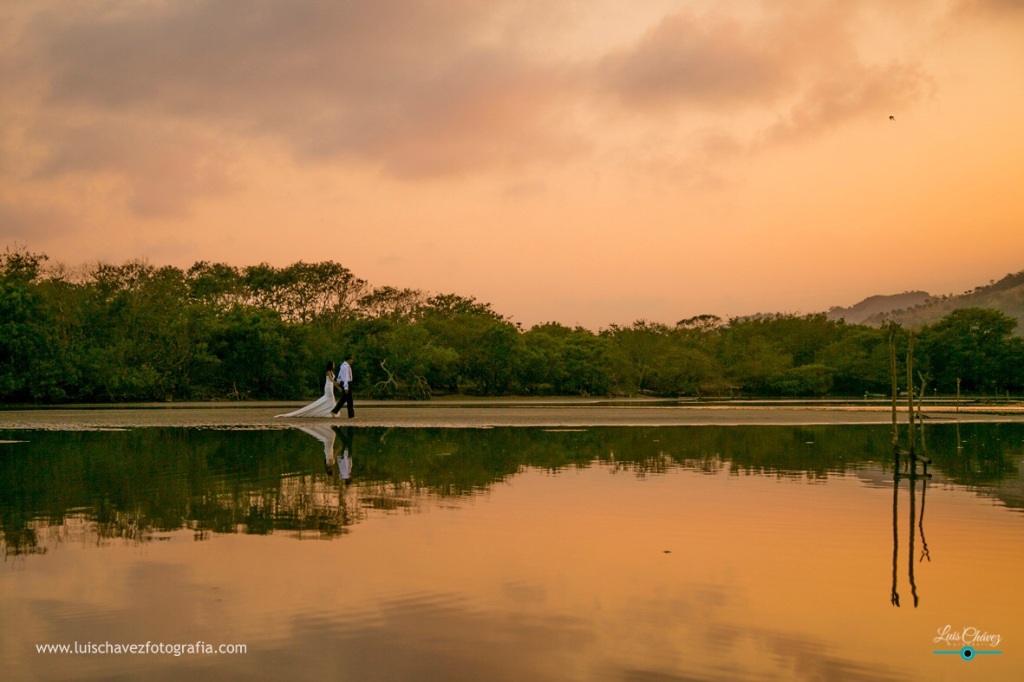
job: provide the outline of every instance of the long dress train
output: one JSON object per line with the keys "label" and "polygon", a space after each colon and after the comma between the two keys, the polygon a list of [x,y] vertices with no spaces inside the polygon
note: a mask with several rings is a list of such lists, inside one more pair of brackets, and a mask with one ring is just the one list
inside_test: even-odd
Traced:
{"label": "long dress train", "polygon": [[279,417],[329,417],[336,402],[334,391],[334,377],[333,373],[328,372],[325,377],[324,392],[323,396],[317,400],[295,411],[275,416]]}

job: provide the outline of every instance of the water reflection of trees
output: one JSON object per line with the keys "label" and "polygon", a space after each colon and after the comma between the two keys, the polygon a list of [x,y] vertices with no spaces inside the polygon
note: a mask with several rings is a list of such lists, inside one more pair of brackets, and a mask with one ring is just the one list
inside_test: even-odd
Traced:
{"label": "water reflection of trees", "polygon": [[[372,510],[415,511],[419,496],[456,497],[476,494],[529,468],[552,471],[601,465],[639,477],[656,476],[677,468],[712,474],[727,469],[731,475],[762,475],[819,479],[891,457],[891,441],[887,427],[855,426],[703,427],[606,427],[571,430],[528,428],[462,429],[353,429],[355,468],[350,485],[325,468],[326,444],[297,430],[229,431],[202,429],[138,429],[120,432],[22,432],[18,439],[30,441],[7,446],[0,460],[0,525],[5,555],[44,551],[76,519],[84,519],[87,531],[100,542],[118,539],[143,543],[157,533],[191,528],[198,540],[216,533],[289,533],[329,538],[345,533]],[[955,483],[989,485],[1016,478],[1024,426],[1006,425],[962,425],[959,438],[952,427],[931,427],[928,438],[935,467]]]}

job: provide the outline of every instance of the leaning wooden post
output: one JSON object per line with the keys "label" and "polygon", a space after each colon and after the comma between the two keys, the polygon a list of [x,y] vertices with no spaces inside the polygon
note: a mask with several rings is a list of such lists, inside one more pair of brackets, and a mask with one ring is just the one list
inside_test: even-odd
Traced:
{"label": "leaning wooden post", "polygon": [[956,413],[959,414],[960,400],[960,392],[961,378],[958,377],[956,380]]}
{"label": "leaning wooden post", "polygon": [[911,466],[915,466],[914,461],[915,438],[914,400],[913,389],[914,384],[913,377],[913,332],[908,334],[908,346],[906,359],[908,407],[909,413],[908,430],[909,453],[911,462]]}
{"label": "leaning wooden post", "polygon": [[897,469],[899,464],[899,443],[897,411],[898,389],[896,356],[895,337],[895,324],[890,322],[889,331],[889,343],[891,382],[892,397],[891,395],[892,407],[892,444],[895,462]]}

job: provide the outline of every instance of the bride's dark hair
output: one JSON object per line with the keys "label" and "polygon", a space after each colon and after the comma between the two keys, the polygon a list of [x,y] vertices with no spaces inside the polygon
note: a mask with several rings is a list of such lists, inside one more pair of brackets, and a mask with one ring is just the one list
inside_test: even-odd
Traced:
{"label": "bride's dark hair", "polygon": [[331,360],[327,362],[326,371],[333,371],[334,369],[334,364],[333,360]]}

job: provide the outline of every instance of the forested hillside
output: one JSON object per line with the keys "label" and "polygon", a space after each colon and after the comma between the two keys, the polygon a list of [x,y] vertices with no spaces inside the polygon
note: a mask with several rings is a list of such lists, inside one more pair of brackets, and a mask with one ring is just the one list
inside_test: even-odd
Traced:
{"label": "forested hillside", "polygon": [[[1024,319],[1024,271],[1013,274],[1009,274],[1000,280],[957,295],[932,296],[925,300],[909,305],[894,307],[888,311],[876,313],[864,318],[863,323],[873,325],[879,325],[891,320],[909,328],[915,328],[928,324],[933,324],[953,311],[962,308],[985,308],[999,311],[1019,321]],[[1024,324],[1018,324],[1015,334],[1024,336]]]}
{"label": "forested hillside", "polygon": [[850,307],[831,307],[826,314],[830,319],[841,319],[847,322],[859,324],[874,316],[883,315],[892,311],[909,308],[930,302],[931,295],[923,291],[913,291],[894,295],[880,295],[872,296]]}
{"label": "forested hillside", "polygon": [[[202,261],[185,270],[138,261],[72,268],[50,266],[45,255],[10,249],[0,256],[0,403],[42,403],[238,399],[303,399],[320,394],[326,362],[353,353],[359,396],[420,398],[457,393],[480,395],[852,396],[889,391],[889,329],[851,324],[822,315],[776,315],[726,320],[706,314],[669,325],[643,320],[594,332],[553,322],[524,329],[474,297],[372,286],[337,263],[297,263],[280,269],[264,264],[241,268]],[[915,330],[915,366],[929,391],[953,392],[959,377],[963,392],[998,394],[1024,391],[1024,340],[1013,335],[1017,320],[999,311],[963,307]],[[897,353],[904,358],[908,333],[895,326]]]}

